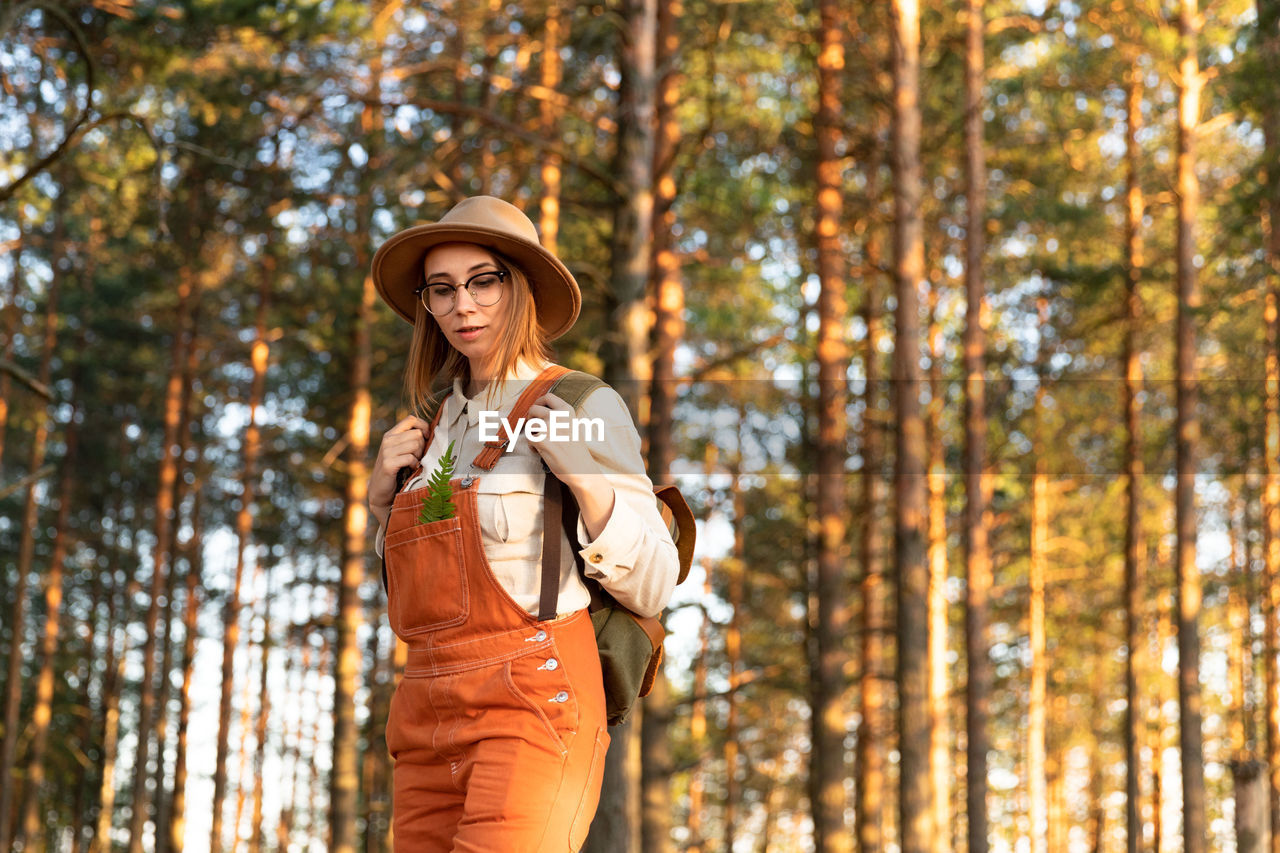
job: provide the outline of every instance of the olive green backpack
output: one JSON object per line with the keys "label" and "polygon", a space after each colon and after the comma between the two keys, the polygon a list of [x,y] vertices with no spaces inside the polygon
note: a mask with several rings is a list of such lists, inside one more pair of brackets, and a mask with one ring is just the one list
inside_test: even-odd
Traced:
{"label": "olive green backpack", "polygon": [[[573,551],[580,574],[591,595],[590,611],[600,653],[609,725],[624,723],[638,698],[649,694],[662,663],[664,628],[659,618],[641,616],[622,606],[596,581],[586,576],[577,535],[577,507],[570,490],[560,484],[563,526]],[[661,513],[667,524],[679,556],[677,584],[686,580],[692,561],[696,528],[691,509],[675,485],[654,485],[654,493]],[[553,385],[550,391],[576,409],[593,390],[606,384],[596,377],[572,370]],[[557,502],[551,499],[545,505],[546,529],[552,529]],[[558,587],[558,577],[548,577],[545,565],[542,583],[545,598],[548,584]]]}

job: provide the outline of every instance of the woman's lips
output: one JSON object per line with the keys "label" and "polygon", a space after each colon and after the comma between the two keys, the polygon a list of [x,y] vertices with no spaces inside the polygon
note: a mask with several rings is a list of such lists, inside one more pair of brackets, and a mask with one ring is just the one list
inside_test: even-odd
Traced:
{"label": "woman's lips", "polygon": [[485,327],[473,327],[469,329],[459,329],[458,334],[463,340],[470,341],[475,339],[483,332]]}

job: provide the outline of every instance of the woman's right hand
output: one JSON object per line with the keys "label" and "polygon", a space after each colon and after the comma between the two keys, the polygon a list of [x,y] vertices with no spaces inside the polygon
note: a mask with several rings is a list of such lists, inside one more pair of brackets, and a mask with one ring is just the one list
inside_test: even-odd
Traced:
{"label": "woman's right hand", "polygon": [[416,467],[426,451],[426,434],[430,427],[428,422],[411,415],[400,421],[384,434],[367,486],[367,498],[370,510],[378,520],[381,526],[385,526],[394,497],[397,473],[403,467]]}

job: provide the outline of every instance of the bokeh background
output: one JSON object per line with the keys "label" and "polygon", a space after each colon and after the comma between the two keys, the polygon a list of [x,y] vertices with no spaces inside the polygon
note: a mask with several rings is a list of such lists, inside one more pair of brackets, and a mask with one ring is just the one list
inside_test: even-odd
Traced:
{"label": "bokeh background", "polygon": [[653,480],[679,483],[700,520],[695,570],[671,602],[665,678],[615,740],[588,851],[1280,851],[1280,443],[1277,293],[1280,289],[1280,2],[1270,0],[628,0],[5,2],[0,7],[0,586],[0,851],[389,851],[390,765],[381,732],[404,652],[388,629],[364,488],[382,434],[407,413],[401,379],[411,329],[376,298],[367,272],[376,245],[403,226],[436,219],[463,197],[489,192],[522,206],[583,285],[582,318],[556,345],[558,360],[614,383],[635,414]]}

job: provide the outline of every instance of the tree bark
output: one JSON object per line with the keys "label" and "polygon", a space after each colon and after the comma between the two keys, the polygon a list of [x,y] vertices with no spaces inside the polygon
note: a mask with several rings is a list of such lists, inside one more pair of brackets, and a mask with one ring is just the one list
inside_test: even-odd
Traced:
{"label": "tree bark", "polygon": [[897,663],[900,770],[899,821],[902,853],[928,853],[934,849],[931,779],[929,775],[928,642],[927,602],[928,568],[925,559],[925,439],[919,399],[921,388],[919,290],[923,277],[923,224],[921,210],[922,186],[920,156],[921,117],[919,99],[919,8],[917,0],[893,0],[893,84],[892,169],[894,181],[894,271],[897,302],[894,377],[897,399],[895,497],[895,565],[897,581]]}
{"label": "tree bark", "polygon": [[1179,13],[1179,31],[1182,55],[1178,78],[1177,227],[1176,448],[1176,568],[1180,735],[1179,745],[1182,764],[1183,845],[1186,853],[1202,853],[1206,846],[1205,788],[1199,667],[1200,651],[1199,623],[1202,591],[1196,559],[1197,546],[1195,488],[1196,458],[1200,434],[1197,412],[1197,390],[1195,317],[1201,307],[1196,268],[1195,224],[1199,205],[1199,188],[1196,173],[1196,131],[1199,121],[1202,81],[1197,55],[1200,17],[1195,0],[1182,0]]}
{"label": "tree bark", "polygon": [[965,516],[963,525],[967,583],[965,617],[967,675],[966,696],[966,805],[969,853],[984,853],[988,850],[987,783],[987,756],[991,746],[988,728],[992,674],[990,659],[989,599],[992,582],[992,564],[989,541],[990,522],[987,502],[990,486],[986,468],[986,435],[984,278],[986,173],[983,133],[984,7],[982,0],[967,0],[965,67],[966,222],[965,263],[966,319],[963,342],[966,378],[965,417]]}
{"label": "tree bark", "polygon": [[1126,280],[1124,357],[1125,367],[1124,418],[1126,433],[1125,458],[1126,492],[1125,558],[1124,582],[1126,639],[1124,744],[1126,760],[1126,851],[1138,853],[1142,846],[1142,822],[1140,812],[1141,771],[1139,749],[1142,737],[1143,713],[1140,706],[1139,679],[1145,667],[1144,647],[1146,618],[1143,605],[1143,589],[1146,557],[1141,508],[1141,488],[1144,469],[1141,450],[1139,393],[1143,382],[1139,338],[1143,306],[1138,290],[1144,261],[1141,226],[1144,213],[1144,200],[1138,172],[1139,156],[1137,133],[1141,125],[1142,73],[1136,61],[1131,63],[1127,76],[1126,170],[1125,273]]}
{"label": "tree bark", "polygon": [[[239,644],[241,596],[246,554],[252,536],[253,524],[252,507],[256,498],[257,467],[260,448],[260,433],[257,423],[257,413],[262,401],[269,356],[267,313],[273,276],[269,266],[264,266],[261,273],[255,320],[255,340],[251,353],[252,377],[249,400],[249,419],[245,429],[240,505],[236,517],[236,565],[232,589],[224,608],[224,635],[221,671],[218,739],[214,777],[214,790],[210,845],[210,853],[222,853],[222,815],[227,786],[226,764],[228,759],[233,690],[235,679],[235,656]],[[271,256],[263,255],[263,264],[270,265]],[[232,833],[239,833],[237,824]]]}
{"label": "tree bark", "polygon": [[[654,353],[647,438],[649,476],[656,482],[666,482],[674,452],[672,445],[675,397],[674,353],[683,335],[684,292],[671,231],[674,221],[675,180],[672,167],[679,130],[675,116],[678,94],[674,67],[678,48],[677,23],[684,9],[678,0],[658,3],[655,68],[660,70],[657,80],[656,125],[653,168],[655,193],[650,264],[654,310]],[[664,670],[660,669],[646,704],[640,727],[641,749],[641,848],[644,853],[669,853],[674,849],[671,840],[671,781],[674,770],[668,731],[673,717],[669,684]]]}
{"label": "tree bark", "polygon": [[[864,295],[862,309],[866,335],[863,345],[864,395],[864,420],[861,451],[863,460],[860,530],[861,597],[859,706],[861,713],[855,753],[856,837],[859,853],[880,853],[883,845],[885,743],[889,735],[884,682],[887,676],[886,644],[887,620],[881,515],[885,501],[885,487],[881,475],[884,453],[879,346],[882,336],[880,269],[881,249],[879,228],[873,223],[869,226],[865,249],[868,273],[863,282]],[[878,169],[873,169],[867,194],[871,200],[879,200]]]}
{"label": "tree bark", "polygon": [[1264,764],[1256,760],[1246,759],[1231,762],[1235,811],[1234,829],[1237,853],[1264,853],[1267,847],[1268,831],[1266,777]]}
{"label": "tree bark", "polygon": [[[543,155],[540,171],[542,186],[539,227],[541,244],[552,254],[557,254],[561,209],[561,158],[552,151]],[[542,87],[549,92],[557,91],[562,75],[562,64],[559,53],[562,22],[559,0],[551,0],[547,4],[541,57],[540,80]],[[546,139],[556,139],[556,106],[549,97],[539,102],[541,130]]]}
{"label": "tree bark", "polygon": [[259,689],[260,699],[255,728],[255,749],[253,763],[255,784],[251,820],[251,827],[248,847],[249,853],[261,853],[265,839],[263,829],[264,787],[266,783],[264,773],[267,745],[268,724],[271,708],[268,680],[273,646],[271,614],[271,604],[274,599],[272,587],[273,566],[268,565],[266,569],[266,594],[263,606],[260,646],[261,660]]}
{"label": "tree bark", "polygon": [[[619,82],[615,171],[625,192],[616,205],[610,247],[611,265],[607,327],[617,331],[601,344],[604,380],[619,393],[639,426],[648,423],[647,397],[641,393],[651,376],[648,360],[649,322],[645,297],[651,254],[653,199],[654,58],[655,54],[657,0],[622,0],[620,7]],[[638,731],[644,708],[640,706],[628,723],[612,728],[599,806],[583,849],[584,853],[614,853],[639,847],[640,777]]]}
{"label": "tree bark", "polygon": [[[190,695],[199,612],[198,597],[200,586],[202,556],[200,548],[202,524],[200,516],[202,472],[196,472],[190,487],[181,476],[175,484],[175,510],[180,513],[187,494],[194,491],[194,498],[190,521],[192,534],[185,542],[175,546],[175,567],[178,553],[186,553],[187,571],[184,580],[185,591],[182,614],[184,633],[181,664],[182,682],[178,698],[178,728],[176,733],[175,760],[172,789],[167,808],[162,809],[158,828],[156,848],[165,853],[179,853],[185,845],[185,789],[187,777],[187,733],[190,715]],[[191,426],[195,415],[193,385],[203,347],[199,336],[201,307],[197,297],[191,315],[192,338],[186,349],[187,356],[182,379],[183,395],[178,458],[183,460],[191,439]],[[157,778],[157,791],[162,791],[162,780]]]}
{"label": "tree bark", "polygon": [[929,292],[930,402],[928,408],[929,475],[928,480],[928,539],[929,589],[928,593],[929,657],[930,772],[933,786],[933,818],[936,836],[941,840],[950,838],[951,749],[949,741],[948,707],[949,703],[947,650],[948,640],[948,603],[946,593],[948,573],[946,514],[946,490],[947,480],[942,415],[946,400],[941,367],[945,359],[942,329],[937,316],[940,293],[936,287]]}
{"label": "tree bark", "polygon": [[[41,836],[40,806],[45,778],[45,758],[53,706],[55,657],[58,646],[60,620],[62,615],[63,580],[70,533],[68,525],[78,459],[79,427],[75,419],[82,363],[77,362],[72,388],[71,413],[66,428],[66,447],[58,489],[58,507],[50,565],[45,584],[45,621],[40,647],[40,668],[32,717],[32,734],[29,752],[24,810],[18,838],[24,850],[51,849],[60,846]],[[83,352],[83,329],[78,336],[80,348]]]}
{"label": "tree bark", "polygon": [[[1035,397],[1034,418],[1035,470],[1033,474],[1029,566],[1029,609],[1028,618],[1031,665],[1028,706],[1027,747],[1028,791],[1031,853],[1047,853],[1048,835],[1048,802],[1046,768],[1046,714],[1047,686],[1045,581],[1047,565],[1046,545],[1048,536],[1047,476],[1044,471],[1043,459],[1046,452],[1042,424],[1045,403],[1044,346],[1038,357],[1038,384]],[[1048,322],[1048,300],[1042,296],[1038,300],[1039,321],[1042,329]]]}
{"label": "tree bark", "polygon": [[816,853],[852,853],[852,837],[845,824],[844,782],[847,776],[844,743],[846,727],[844,695],[845,640],[849,618],[845,581],[848,563],[846,475],[847,389],[848,355],[844,332],[847,320],[845,266],[841,241],[843,208],[840,145],[842,132],[841,82],[844,67],[843,16],[836,0],[819,0],[818,106],[815,125],[818,146],[816,243],[819,290],[817,298],[818,436],[816,451],[816,505],[818,536],[816,595],[816,683],[812,685],[813,748],[810,767]]}
{"label": "tree bark", "polygon": [[[180,460],[175,452],[182,412],[182,375],[190,316],[194,299],[196,274],[189,262],[181,268],[177,277],[178,299],[164,404],[164,447],[155,504],[155,539],[143,649],[143,670],[139,702],[139,719],[133,771],[133,793],[128,846],[129,853],[142,853],[144,829],[153,800],[148,795],[148,767],[150,744],[155,723],[158,690],[155,685],[156,652],[160,606],[171,567],[174,489]],[[164,758],[161,752],[157,760],[162,763]]]}
{"label": "tree bark", "polygon": [[[1267,276],[1264,310],[1266,328],[1264,446],[1265,479],[1262,498],[1264,516],[1265,590],[1263,597],[1265,616],[1265,701],[1270,853],[1280,853],[1280,493],[1280,162],[1273,157],[1266,167],[1266,201],[1261,207],[1263,231],[1267,249]],[[1280,3],[1270,0],[1257,0],[1258,53],[1270,74],[1280,71]],[[1280,98],[1273,95],[1264,102],[1263,130],[1266,150],[1273,152],[1280,150]]]}
{"label": "tree bark", "polygon": [[[0,749],[0,850],[9,850],[11,838],[10,816],[14,803],[21,803],[20,787],[13,775],[19,729],[18,723],[22,691],[23,642],[26,630],[29,576],[32,572],[36,533],[43,528],[38,524],[37,482],[27,486],[23,505],[16,576],[12,590],[13,606],[9,620],[10,640],[7,671],[3,739]],[[59,294],[63,279],[59,259],[65,254],[66,212],[59,209],[54,215],[55,229],[53,243],[55,254],[51,267],[55,272],[49,283],[46,298],[39,383],[48,388],[52,375],[52,362],[57,338]],[[42,403],[36,407],[33,417],[35,427],[27,471],[39,471],[43,465],[48,442],[50,414],[49,407]]]}

